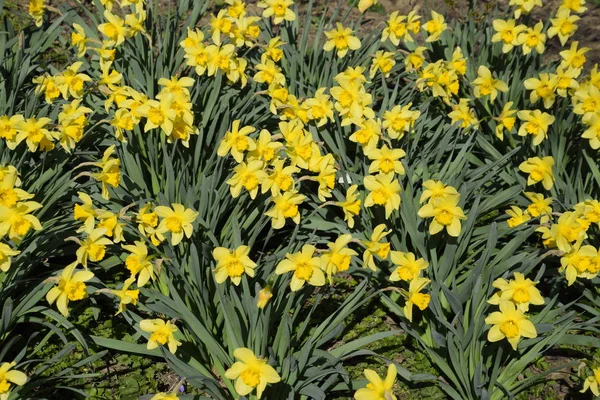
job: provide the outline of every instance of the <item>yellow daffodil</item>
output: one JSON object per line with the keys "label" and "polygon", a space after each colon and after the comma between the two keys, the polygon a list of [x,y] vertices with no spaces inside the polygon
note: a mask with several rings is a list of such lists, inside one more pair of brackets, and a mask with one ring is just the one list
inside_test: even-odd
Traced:
{"label": "yellow daffodil", "polygon": [[327,39],[323,47],[324,51],[328,52],[336,49],[338,58],[342,58],[345,57],[349,50],[355,51],[361,47],[361,43],[359,39],[353,35],[353,30],[350,28],[344,28],[341,23],[337,23],[336,28],[325,32]]}
{"label": "yellow daffodil", "polygon": [[19,202],[30,199],[34,197],[34,195],[28,193],[22,189],[15,187],[18,179],[18,174],[5,174],[3,178],[0,181],[0,205],[5,206],[11,208],[15,206]]}
{"label": "yellow daffodil", "polygon": [[391,230],[385,232],[386,226],[385,224],[378,224],[372,232],[370,239],[362,242],[366,247],[363,253],[363,267],[371,269],[373,271],[377,271],[377,267],[375,263],[374,256],[376,255],[382,259],[386,259],[388,257],[390,250],[390,243],[386,242],[381,242],[383,238],[391,233]]}
{"label": "yellow daffodil", "polygon": [[533,145],[535,146],[539,145],[542,141],[548,137],[548,130],[551,124],[555,122],[555,117],[539,110],[522,110],[516,114],[523,123],[519,129],[518,134],[520,136],[533,135]]}
{"label": "yellow daffodil", "polygon": [[235,358],[239,360],[234,363],[225,373],[225,377],[231,380],[235,380],[235,389],[238,395],[242,396],[246,396],[256,389],[256,397],[260,399],[267,385],[280,382],[281,378],[274,368],[268,364],[268,360],[263,358],[258,358],[252,350],[243,347],[235,349],[233,354]]}
{"label": "yellow daffodil", "polygon": [[94,163],[97,167],[101,168],[101,171],[93,174],[95,179],[101,182],[102,186],[102,196],[106,201],[111,197],[108,190],[108,186],[111,186],[115,188],[119,186],[121,180],[120,165],[120,160],[117,158],[111,158],[111,156],[115,150],[115,145],[112,145],[106,149],[100,162]]}
{"label": "yellow daffodil", "polygon": [[278,195],[282,192],[288,191],[294,187],[294,181],[293,174],[297,173],[301,170],[294,165],[284,166],[286,161],[283,159],[277,159],[272,164],[272,172],[262,180],[262,193],[271,192],[272,196]]}
{"label": "yellow daffodil", "polygon": [[513,49],[513,47],[519,44],[518,38],[520,34],[527,28],[523,25],[516,25],[516,21],[513,19],[505,20],[499,19],[495,19],[492,23],[494,29],[496,33],[492,36],[492,43],[501,42],[503,43],[502,52],[507,53]]}
{"label": "yellow daffodil", "polygon": [[369,120],[364,120],[358,123],[358,128],[349,138],[349,140],[360,144],[364,153],[368,153],[371,149],[375,148],[381,136],[381,125],[379,120],[367,119]]}
{"label": "yellow daffodil", "polygon": [[0,365],[0,398],[3,400],[7,400],[11,389],[11,385],[23,386],[27,381],[27,375],[20,371],[12,368],[17,364],[14,362],[5,362]]}
{"label": "yellow daffodil", "polygon": [[568,50],[564,50],[560,52],[561,60],[560,68],[565,68],[582,69],[586,61],[586,56],[584,55],[592,49],[585,47],[578,48],[579,41],[574,41]]}
{"label": "yellow daffodil", "polygon": [[36,26],[41,27],[43,23],[43,18],[44,12],[46,8],[46,0],[29,0],[28,8],[29,14],[34,20]]}
{"label": "yellow daffodil", "polygon": [[174,247],[179,244],[185,235],[188,239],[192,236],[193,231],[193,227],[192,223],[197,219],[199,213],[180,204],[173,203],[171,208],[164,206],[157,206],[154,211],[161,219],[160,223],[157,229],[162,233],[171,232],[171,243]]}
{"label": "yellow daffodil", "polygon": [[257,304],[256,304],[259,309],[264,309],[270,300],[273,296],[273,294],[270,287],[266,287],[262,289],[258,292],[257,299]]}
{"label": "yellow daffodil", "polygon": [[216,282],[220,284],[230,278],[233,284],[237,286],[240,284],[242,276],[245,274],[253,278],[255,274],[254,268],[256,267],[256,263],[251,260],[248,255],[250,250],[248,246],[242,245],[231,251],[229,249],[222,247],[215,248],[212,253],[213,257],[217,262],[217,264],[214,270]]}
{"label": "yellow daffodil", "polygon": [[511,132],[517,119],[513,115],[517,113],[517,110],[513,109],[512,110],[513,102],[507,102],[504,106],[502,112],[499,116],[494,118],[497,124],[495,130],[495,134],[500,140],[504,140],[504,133],[505,129],[509,134]]}
{"label": "yellow daffodil", "polygon": [[111,13],[108,9],[104,13],[104,17],[107,22],[102,24],[98,25],[98,30],[112,42],[115,46],[119,46],[125,39],[128,35],[127,28],[125,25],[125,21],[120,17]]}
{"label": "yellow daffodil", "polygon": [[138,108],[137,111],[140,115],[146,118],[146,123],[144,127],[144,132],[147,132],[153,129],[160,127],[166,135],[171,135],[173,130],[175,121],[177,118],[177,111],[173,108],[174,96],[170,95],[165,95],[159,100],[149,100],[143,105]]}
{"label": "yellow daffodil", "polygon": [[137,304],[139,293],[139,289],[128,289],[135,281],[135,277],[129,277],[123,284],[122,289],[113,289],[109,292],[119,298],[119,303],[118,310],[116,314],[117,315],[125,311],[128,304],[135,306]]}
{"label": "yellow daffodil", "polygon": [[244,152],[256,150],[256,144],[252,138],[248,137],[248,135],[254,132],[255,128],[248,126],[242,127],[240,130],[240,120],[233,121],[231,130],[226,133],[218,148],[217,153],[220,157],[225,157],[230,151],[231,153],[237,163],[243,162]]}
{"label": "yellow daffodil", "polygon": [[247,162],[242,162],[235,167],[234,168],[234,175],[225,182],[230,186],[231,197],[236,198],[240,195],[242,188],[246,189],[249,193],[251,198],[254,199],[258,192],[260,186],[267,176],[267,174],[264,170],[264,163],[259,160],[251,160]]}
{"label": "yellow daffodil", "polygon": [[4,243],[0,243],[0,271],[4,272],[8,272],[11,266],[11,260],[13,256],[20,254],[20,251],[14,250],[8,245]]}
{"label": "yellow daffodil", "polygon": [[522,50],[524,55],[530,54],[533,49],[539,54],[543,54],[545,50],[545,46],[546,36],[543,32],[543,27],[544,25],[542,21],[539,21],[533,28],[529,27],[518,35],[518,39],[517,40],[518,44],[522,46]]}
{"label": "yellow daffodil", "polygon": [[431,15],[432,19],[427,22],[423,24],[423,28],[428,34],[428,38],[427,36],[426,42],[433,42],[437,41],[442,33],[447,29],[447,25],[445,21],[444,16],[432,10]]}
{"label": "yellow daffodil", "polygon": [[77,256],[77,261],[87,268],[87,264],[88,260],[94,262],[100,261],[104,259],[106,252],[106,246],[114,243],[103,235],[107,234],[105,228],[96,228],[91,231],[87,232],[87,236],[80,244],[80,246],[76,252]]}
{"label": "yellow daffodil", "polygon": [[17,128],[20,123],[24,121],[24,117],[18,113],[17,115],[10,116],[4,115],[0,116],[0,137],[6,141],[7,146],[10,150],[14,150],[18,144],[16,139],[17,135]]}
{"label": "yellow daffodil", "polygon": [[567,9],[575,13],[582,13],[586,11],[588,7],[585,7],[586,0],[563,0],[560,5],[560,9]]}
{"label": "yellow daffodil", "polygon": [[29,118],[25,120],[18,122],[16,126],[17,134],[14,142],[19,143],[25,140],[27,147],[30,152],[35,152],[39,149],[43,151],[48,151],[54,149],[53,141],[59,137],[59,133],[47,129],[46,126],[52,121],[48,118],[43,117],[38,119],[34,118]]}
{"label": "yellow daffodil", "polygon": [[344,215],[344,219],[348,224],[349,228],[354,228],[354,217],[359,215],[360,211],[361,201],[356,193],[359,185],[352,185],[347,189],[345,200],[341,202],[336,202],[335,204],[343,209]]}
{"label": "yellow daffodil", "polygon": [[264,18],[268,18],[273,17],[273,23],[277,25],[285,21],[296,21],[296,15],[290,7],[294,5],[294,2],[291,0],[262,0],[257,3],[257,7],[264,8],[262,15]]}
{"label": "yellow daffodil", "polygon": [[406,55],[405,60],[405,67],[407,71],[419,70],[422,66],[425,60],[424,52],[428,50],[425,46],[419,46],[412,52]]}
{"label": "yellow daffodil", "polygon": [[126,267],[131,274],[131,278],[135,278],[137,275],[137,286],[140,287],[144,286],[150,279],[154,281],[156,279],[154,270],[154,266],[151,261],[154,256],[148,256],[148,250],[146,245],[141,241],[135,241],[133,245],[122,245],[122,248],[130,253],[125,260]]}
{"label": "yellow daffodil", "polygon": [[316,250],[314,246],[307,244],[303,246],[301,251],[294,254],[286,253],[286,259],[280,262],[277,266],[275,271],[276,275],[280,275],[293,271],[290,285],[291,291],[298,291],[307,283],[313,286],[323,286],[326,282],[324,273],[321,267],[321,262],[319,258],[313,256]]}
{"label": "yellow daffodil", "polygon": [[418,310],[424,311],[428,307],[431,297],[429,294],[424,293],[420,292],[431,282],[431,280],[423,277],[417,277],[410,281],[408,292],[406,295],[406,300],[405,305],[403,309],[405,317],[411,322],[413,318],[413,305],[417,306]]}
{"label": "yellow daffodil", "polygon": [[600,271],[600,255],[598,251],[594,246],[588,245],[581,246],[577,243],[571,247],[571,250],[560,258],[561,266],[559,272],[564,273],[569,286],[573,284],[577,278],[592,279],[596,277]]}
{"label": "yellow daffodil", "polygon": [[364,178],[364,185],[366,189],[370,191],[365,200],[365,207],[370,207],[374,205],[384,206],[386,218],[389,218],[394,210],[399,210],[401,201],[400,195],[401,187],[398,180],[394,179],[394,173],[389,173],[387,174],[381,173],[375,176],[369,175]]}
{"label": "yellow daffodil", "polygon": [[385,78],[389,77],[389,75],[396,62],[394,58],[394,53],[389,52],[381,50],[377,51],[373,57],[372,63],[369,74],[370,78],[374,78],[377,72],[380,71]]}
{"label": "yellow daffodil", "polygon": [[413,128],[414,124],[420,116],[420,111],[416,110],[411,110],[412,104],[411,102],[404,106],[396,105],[390,110],[383,113],[383,128],[387,130],[388,136],[392,139],[400,139]]}
{"label": "yellow daffodil", "polygon": [[476,98],[484,97],[489,95],[490,100],[493,101],[495,100],[499,92],[507,92],[509,88],[507,84],[501,80],[493,77],[491,72],[488,67],[483,65],[478,67],[478,76],[472,83],[474,86],[474,94]]}
{"label": "yellow daffodil", "polygon": [[551,216],[552,210],[551,204],[553,199],[551,197],[545,198],[543,194],[532,192],[525,192],[524,194],[531,203],[527,208],[527,213],[534,218],[541,217],[540,220],[541,223],[547,223]]}
{"label": "yellow daffodil", "polygon": [[522,337],[531,338],[537,337],[537,332],[534,324],[525,316],[523,312],[515,307],[514,303],[507,301],[499,303],[500,311],[496,311],[485,318],[485,323],[492,326],[488,333],[487,339],[491,342],[496,342],[506,338],[516,352],[518,344]]}
{"label": "yellow daffodil", "polygon": [[429,263],[422,258],[417,259],[414,253],[410,252],[390,251],[390,259],[395,268],[391,274],[389,279],[393,282],[402,280],[405,281],[411,281],[419,277],[420,273],[428,267]]}
{"label": "yellow daffodil", "polygon": [[586,230],[586,225],[582,224],[585,222],[581,217],[581,213],[568,211],[561,215],[556,223],[551,224],[550,228],[544,227],[538,228],[538,231],[542,232],[542,238],[552,244],[560,250],[564,252],[569,252],[574,248],[579,248],[583,240],[587,237]]}
{"label": "yellow daffodil", "polygon": [[570,68],[564,68],[559,66],[556,71],[556,76],[557,80],[556,91],[558,95],[564,98],[572,94],[575,90],[579,88],[579,84],[576,79],[580,74],[582,70]]}
{"label": "yellow daffodil", "polygon": [[552,188],[554,181],[554,177],[552,169],[554,162],[554,158],[551,156],[547,156],[542,158],[538,157],[531,157],[519,165],[520,171],[529,174],[527,184],[529,186],[533,185],[541,181],[543,186],[547,191]]}
{"label": "yellow daffodil", "polygon": [[457,237],[460,235],[461,229],[461,220],[466,220],[467,218],[462,209],[458,204],[460,197],[458,196],[447,196],[449,197],[435,199],[430,203],[426,204],[419,209],[418,214],[420,218],[428,218],[433,217],[429,227],[429,234],[434,235],[441,231],[445,228],[450,236]]}
{"label": "yellow daffodil", "polygon": [[378,4],[378,0],[359,0],[358,4],[357,6],[360,12],[360,13],[364,13],[365,11],[371,7],[376,4]]}
{"label": "yellow daffodil", "polygon": [[0,204],[0,238],[8,235],[9,239],[18,244],[24,236],[32,229],[38,231],[42,229],[40,221],[30,213],[43,207],[41,204],[33,201],[18,202],[14,207],[7,207]]}
{"label": "yellow daffodil", "polygon": [[502,302],[508,301],[514,303],[518,310],[525,312],[529,312],[529,305],[544,305],[544,299],[535,285],[540,282],[535,282],[527,278],[520,272],[514,272],[514,279],[507,280],[503,278],[499,278],[494,281],[492,286],[499,290],[488,301],[489,304],[498,305]]}
{"label": "yellow daffodil", "polygon": [[300,224],[300,217],[301,217],[298,206],[300,204],[304,201],[306,197],[300,194],[295,190],[291,190],[284,193],[274,196],[272,200],[274,203],[273,207],[264,214],[272,218],[272,225],[273,229],[281,229],[285,224],[285,220],[288,218],[293,220],[296,224]]}
{"label": "yellow daffodil", "polygon": [[532,10],[535,6],[542,7],[542,0],[510,0],[508,5],[515,6],[514,15],[516,19],[520,18],[523,15],[528,15]]}
{"label": "yellow daffodil", "polygon": [[386,378],[383,380],[378,376],[376,372],[370,369],[365,369],[364,374],[369,382],[365,388],[361,388],[356,391],[354,395],[354,400],[397,400],[397,397],[393,393],[393,389],[397,373],[397,369],[394,363],[390,363],[388,367]]}
{"label": "yellow daffodil", "polygon": [[539,78],[530,78],[524,81],[524,87],[529,90],[531,90],[530,97],[530,101],[535,104],[540,99],[542,99],[545,108],[550,108],[554,104],[555,98],[555,91],[557,84],[557,76],[545,73],[540,73]]}
{"label": "yellow daffodil", "polygon": [[564,46],[568,40],[574,33],[577,29],[577,25],[575,23],[581,18],[575,15],[571,15],[569,9],[561,8],[563,9],[559,9],[554,18],[550,18],[551,26],[547,32],[549,39],[557,35],[562,46]]}
{"label": "yellow daffodil", "polygon": [[76,301],[84,299],[87,295],[87,287],[85,283],[95,276],[91,271],[84,270],[74,271],[79,262],[75,261],[64,268],[59,277],[50,279],[56,282],[58,286],[55,286],[47,292],[46,299],[51,306],[55,301],[58,309],[66,318],[69,314],[68,305],[70,301]]}
{"label": "yellow daffodil", "polygon": [[382,172],[380,173],[386,174],[393,172],[401,175],[405,175],[405,169],[400,159],[407,154],[401,149],[390,149],[387,145],[383,145],[380,149],[375,148],[370,150],[366,155],[371,160],[373,160],[369,167],[369,173]]}
{"label": "yellow daffodil", "polygon": [[140,321],[140,329],[143,331],[151,334],[146,347],[148,350],[152,350],[156,348],[160,345],[167,345],[169,350],[173,355],[177,351],[177,347],[181,345],[181,343],[175,339],[174,333],[178,331],[178,329],[172,322],[159,319],[146,319]]}
{"label": "yellow daffodil", "polygon": [[428,180],[422,183],[424,189],[420,197],[419,202],[422,203],[426,201],[430,203],[434,202],[436,199],[443,198],[451,197],[459,195],[458,191],[454,187],[445,184],[441,181]]}
{"label": "yellow daffodil", "polygon": [[583,393],[587,391],[588,389],[592,392],[594,396],[600,396],[600,391],[599,387],[600,383],[600,367],[592,369],[593,374],[585,379],[583,387],[580,392]]}
{"label": "yellow daffodil", "polygon": [[470,99],[463,98],[459,100],[459,104],[452,104],[452,111],[448,115],[451,119],[452,123],[459,123],[460,128],[466,129],[477,126],[478,120],[476,115],[474,109],[469,106]]}
{"label": "yellow daffodil", "polygon": [[401,40],[412,42],[413,40],[407,27],[407,22],[406,24],[407,17],[403,15],[399,15],[399,11],[393,11],[390,15],[386,23],[386,27],[383,29],[382,34],[381,41],[386,42],[388,38],[394,46],[398,46]]}
{"label": "yellow daffodil", "polygon": [[333,284],[333,277],[336,273],[345,271],[349,269],[352,257],[358,255],[357,252],[347,247],[352,239],[352,235],[348,234],[345,234],[338,237],[334,243],[329,242],[328,245],[329,250],[323,253],[321,257],[323,268],[325,271],[330,284]]}
{"label": "yellow daffodil", "polygon": [[506,214],[511,217],[507,221],[508,226],[511,228],[521,225],[525,223],[531,219],[531,216],[527,212],[523,212],[523,210],[516,206],[511,206],[511,209],[506,211]]}

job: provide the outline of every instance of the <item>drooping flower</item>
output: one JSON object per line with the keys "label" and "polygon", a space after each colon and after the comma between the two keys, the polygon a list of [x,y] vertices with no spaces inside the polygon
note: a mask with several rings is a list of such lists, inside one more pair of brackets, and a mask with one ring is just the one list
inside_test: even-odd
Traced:
{"label": "drooping flower", "polygon": [[589,376],[585,379],[583,387],[580,392],[583,393],[587,391],[588,389],[592,392],[594,396],[600,396],[600,391],[599,387],[600,383],[600,367],[592,369],[593,375]]}

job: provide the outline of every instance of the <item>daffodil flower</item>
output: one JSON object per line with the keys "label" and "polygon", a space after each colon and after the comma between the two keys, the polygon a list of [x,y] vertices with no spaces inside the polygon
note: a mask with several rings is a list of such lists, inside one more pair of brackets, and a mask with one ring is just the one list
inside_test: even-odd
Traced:
{"label": "daffodil flower", "polygon": [[161,319],[146,319],[140,321],[140,329],[145,332],[150,333],[150,337],[146,346],[148,350],[152,350],[156,348],[160,345],[167,345],[169,350],[173,355],[177,351],[177,347],[181,345],[181,343],[175,339],[174,333],[178,331],[178,329],[174,324],[169,321],[165,321]]}
{"label": "daffodil flower", "polygon": [[260,399],[267,385],[279,382],[281,378],[274,368],[268,364],[268,360],[256,357],[253,351],[247,348],[236,348],[233,354],[235,358],[239,360],[234,363],[225,373],[225,377],[231,380],[235,380],[235,389],[238,395],[242,396],[246,396],[256,389],[256,397]]}
{"label": "daffodil flower", "polygon": [[191,209],[187,209],[183,205],[174,203],[171,208],[164,206],[157,206],[154,211],[158,216],[162,218],[158,228],[158,231],[162,233],[171,232],[171,244],[175,246],[179,244],[185,235],[188,239],[192,236],[193,231],[193,227],[192,223],[197,219],[199,213]]}
{"label": "daffodil flower", "polygon": [[506,338],[516,352],[518,344],[522,337],[531,338],[537,337],[537,332],[535,326],[527,317],[523,312],[517,309],[513,302],[500,302],[499,306],[500,310],[492,313],[485,319],[485,323],[492,326],[488,333],[487,339],[491,342],[497,342]]}
{"label": "daffodil flower", "polygon": [[314,246],[308,244],[303,246],[300,252],[292,254],[286,252],[286,259],[280,262],[277,266],[275,271],[276,275],[280,275],[293,271],[290,287],[292,291],[298,291],[307,283],[313,286],[323,286],[325,283],[325,276],[321,267],[321,262],[319,258],[313,256],[316,250]]}
{"label": "daffodil flower", "polygon": [[515,272],[513,279],[507,280],[503,278],[499,278],[494,281],[492,285],[495,288],[499,290],[488,301],[489,304],[497,305],[504,301],[511,301],[516,305],[517,309],[523,312],[529,312],[529,305],[544,305],[544,299],[539,291],[536,287],[537,282],[535,282],[528,278],[526,279],[523,273]]}
{"label": "daffodil flower", "polygon": [[365,388],[361,388],[356,391],[354,395],[354,400],[397,400],[397,397],[393,393],[393,388],[397,374],[397,370],[396,365],[390,362],[385,379],[383,380],[378,376],[376,372],[370,369],[365,369],[364,374],[369,382]]}
{"label": "daffodil flower", "polygon": [[49,279],[57,282],[57,285],[50,289],[46,295],[46,299],[51,306],[56,301],[57,308],[66,318],[69,314],[68,305],[70,301],[76,301],[84,299],[87,295],[87,286],[84,284],[95,276],[91,271],[83,270],[75,271],[76,266],[80,263],[76,261],[64,268],[59,277]]}
{"label": "daffodil flower", "polygon": [[24,386],[28,379],[26,374],[18,370],[12,369],[16,364],[15,362],[5,362],[0,365],[0,400],[7,400],[11,389],[12,384],[19,386]]}
{"label": "daffodil flower", "polygon": [[250,250],[248,246],[242,245],[231,251],[229,249],[222,247],[215,248],[212,253],[214,258],[217,262],[214,272],[215,272],[215,281],[220,284],[230,278],[233,284],[237,286],[240,284],[243,275],[245,274],[253,278],[255,274],[256,263],[251,260],[248,255]]}

